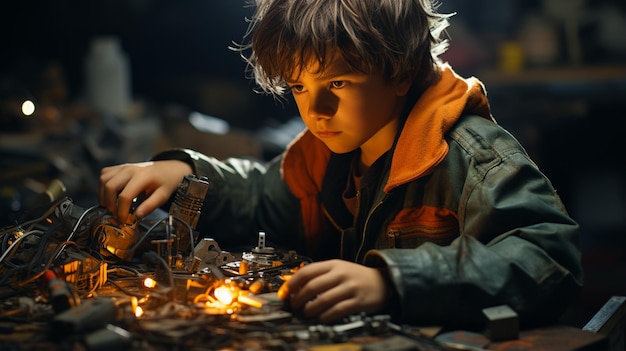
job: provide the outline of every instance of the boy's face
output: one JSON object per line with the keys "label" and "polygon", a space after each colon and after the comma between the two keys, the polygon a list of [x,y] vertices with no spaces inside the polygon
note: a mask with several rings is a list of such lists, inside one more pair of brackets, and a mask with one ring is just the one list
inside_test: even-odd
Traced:
{"label": "boy's face", "polygon": [[392,84],[384,80],[382,74],[365,74],[352,70],[340,54],[336,56],[323,72],[319,72],[317,60],[310,64],[297,77],[293,77],[288,83],[292,91],[294,98],[304,122],[310,131],[335,153],[345,153],[361,148],[363,156],[375,159],[390,148],[397,130],[398,122],[404,101],[404,96],[408,90],[409,83]]}

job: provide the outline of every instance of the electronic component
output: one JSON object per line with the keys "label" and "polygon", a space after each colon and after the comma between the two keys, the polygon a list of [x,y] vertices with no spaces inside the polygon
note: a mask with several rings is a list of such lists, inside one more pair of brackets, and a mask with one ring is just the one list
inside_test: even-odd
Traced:
{"label": "electronic component", "polygon": [[484,308],[482,311],[486,319],[485,335],[492,341],[502,341],[506,340],[517,339],[519,335],[519,319],[517,313],[512,308],[506,305],[493,306],[495,307]]}
{"label": "electronic component", "polygon": [[218,243],[214,239],[210,238],[203,238],[195,247],[193,251],[193,255],[200,260],[200,263],[198,271],[202,270],[206,268],[210,265],[222,265],[231,262],[236,261],[234,257],[230,252],[222,251]]}
{"label": "electronic component", "polygon": [[55,312],[61,313],[79,304],[80,302],[76,294],[72,285],[67,282],[64,278],[59,276],[54,270],[48,270],[43,274],[42,280],[47,292],[48,299]]}
{"label": "electronic component", "polygon": [[173,249],[174,256],[180,252],[191,252],[191,243],[197,243],[198,235],[195,230],[200,216],[205,197],[209,189],[210,184],[207,177],[199,178],[192,174],[185,176],[183,180],[178,186],[173,203],[170,207],[169,215],[179,220],[174,221],[173,225],[175,230],[174,235],[175,235]]}
{"label": "electronic component", "polygon": [[132,343],[132,336],[130,332],[124,329],[109,323],[106,327],[85,335],[84,342],[89,351],[98,351],[121,350],[128,349]]}
{"label": "electronic component", "polygon": [[60,336],[71,334],[97,330],[116,320],[116,307],[115,303],[112,299],[104,298],[95,298],[86,301],[79,306],[71,308],[64,312],[55,316],[52,320],[52,325],[53,329]]}
{"label": "electronic component", "polygon": [[136,229],[136,216],[132,215],[129,218],[129,222],[121,225],[121,226],[110,216],[105,216],[100,219],[101,222],[94,231],[94,235],[98,237],[101,244],[101,253],[108,255],[114,255],[122,259],[130,260],[134,254],[134,246],[141,237]]}
{"label": "electronic component", "polygon": [[280,287],[277,292],[277,295],[279,299],[284,300],[288,298],[289,294],[289,290],[288,285],[286,280]]}
{"label": "electronic component", "polygon": [[66,253],[67,259],[64,263],[59,265],[59,268],[63,273],[66,282],[71,283],[78,292],[85,293],[93,292],[98,288],[106,283],[107,279],[107,271],[108,263],[97,259],[90,255],[84,252],[79,252],[71,251]]}

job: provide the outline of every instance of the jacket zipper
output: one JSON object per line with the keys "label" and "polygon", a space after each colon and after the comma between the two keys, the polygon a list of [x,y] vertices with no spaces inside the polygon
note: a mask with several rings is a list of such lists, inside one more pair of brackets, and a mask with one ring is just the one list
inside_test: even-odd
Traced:
{"label": "jacket zipper", "polygon": [[344,230],[338,225],[334,219],[328,212],[325,206],[322,206],[322,210],[325,215],[329,220],[334,227],[341,233],[340,244],[340,258],[343,258],[344,246]]}
{"label": "jacket zipper", "polygon": [[395,248],[396,246],[396,240],[400,235],[401,231],[397,230],[390,230],[387,232],[388,244],[388,248]]}
{"label": "jacket zipper", "polygon": [[371,218],[373,213],[382,205],[384,198],[383,198],[374,206],[372,208],[369,212],[365,222],[364,225],[361,235],[361,243],[355,257],[358,261],[358,259],[363,248],[365,243],[365,238],[369,222]]}

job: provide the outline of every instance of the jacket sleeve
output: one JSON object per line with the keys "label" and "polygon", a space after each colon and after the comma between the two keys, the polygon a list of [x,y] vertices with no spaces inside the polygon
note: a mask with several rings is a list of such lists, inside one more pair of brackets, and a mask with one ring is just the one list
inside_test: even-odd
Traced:
{"label": "jacket sleeve", "polygon": [[176,159],[189,163],[198,177],[207,177],[209,181],[209,190],[204,201],[197,229],[202,237],[214,238],[224,250],[239,251],[248,250],[256,246],[259,232],[265,232],[267,244],[281,248],[297,248],[292,246],[299,241],[299,205],[283,181],[280,172],[280,156],[267,164],[247,159],[235,158],[219,160],[188,149],[180,149],[163,152],[157,155],[153,160]]}
{"label": "jacket sleeve", "polygon": [[[472,133],[475,137],[463,138],[451,142],[451,148],[459,148],[462,161],[454,160],[456,164],[465,164],[459,180],[463,185],[458,208],[460,236],[448,246],[439,246],[432,243],[426,243],[414,249],[393,249],[375,250],[368,253],[365,263],[372,266],[386,266],[398,301],[393,312],[396,317],[408,323],[435,323],[482,327],[484,320],[482,308],[507,304],[518,313],[522,326],[554,323],[581,289],[583,277],[578,237],[579,226],[567,213],[553,186],[510,135],[498,128],[491,128],[486,133],[498,133],[494,135]],[[493,144],[487,144],[483,140],[495,140]]]}

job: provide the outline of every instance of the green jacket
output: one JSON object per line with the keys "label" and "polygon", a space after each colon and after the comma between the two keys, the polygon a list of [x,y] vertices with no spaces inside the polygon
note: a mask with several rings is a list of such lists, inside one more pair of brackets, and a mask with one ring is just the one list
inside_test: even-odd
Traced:
{"label": "green jacket", "polygon": [[341,258],[386,269],[394,298],[390,298],[389,312],[399,322],[412,324],[481,327],[484,318],[481,309],[506,303],[518,313],[522,326],[553,323],[578,293],[582,285],[583,275],[578,241],[579,227],[569,216],[551,183],[530,159],[522,147],[510,134],[491,119],[480,82],[458,78],[450,69],[444,69],[441,81],[422,95],[409,115],[394,147],[375,169],[380,170],[370,182],[365,174],[359,198],[359,212],[354,219],[342,203],[341,192],[345,187],[350,154],[334,155],[307,131],[303,132],[281,156],[266,164],[242,159],[218,160],[190,150],[173,150],[157,155],[156,159],[179,159],[189,162],[198,176],[207,176],[211,183],[198,228],[202,235],[214,238],[225,248],[247,250],[255,246],[258,232],[265,231],[268,242],[277,247],[292,249],[316,259]]}

